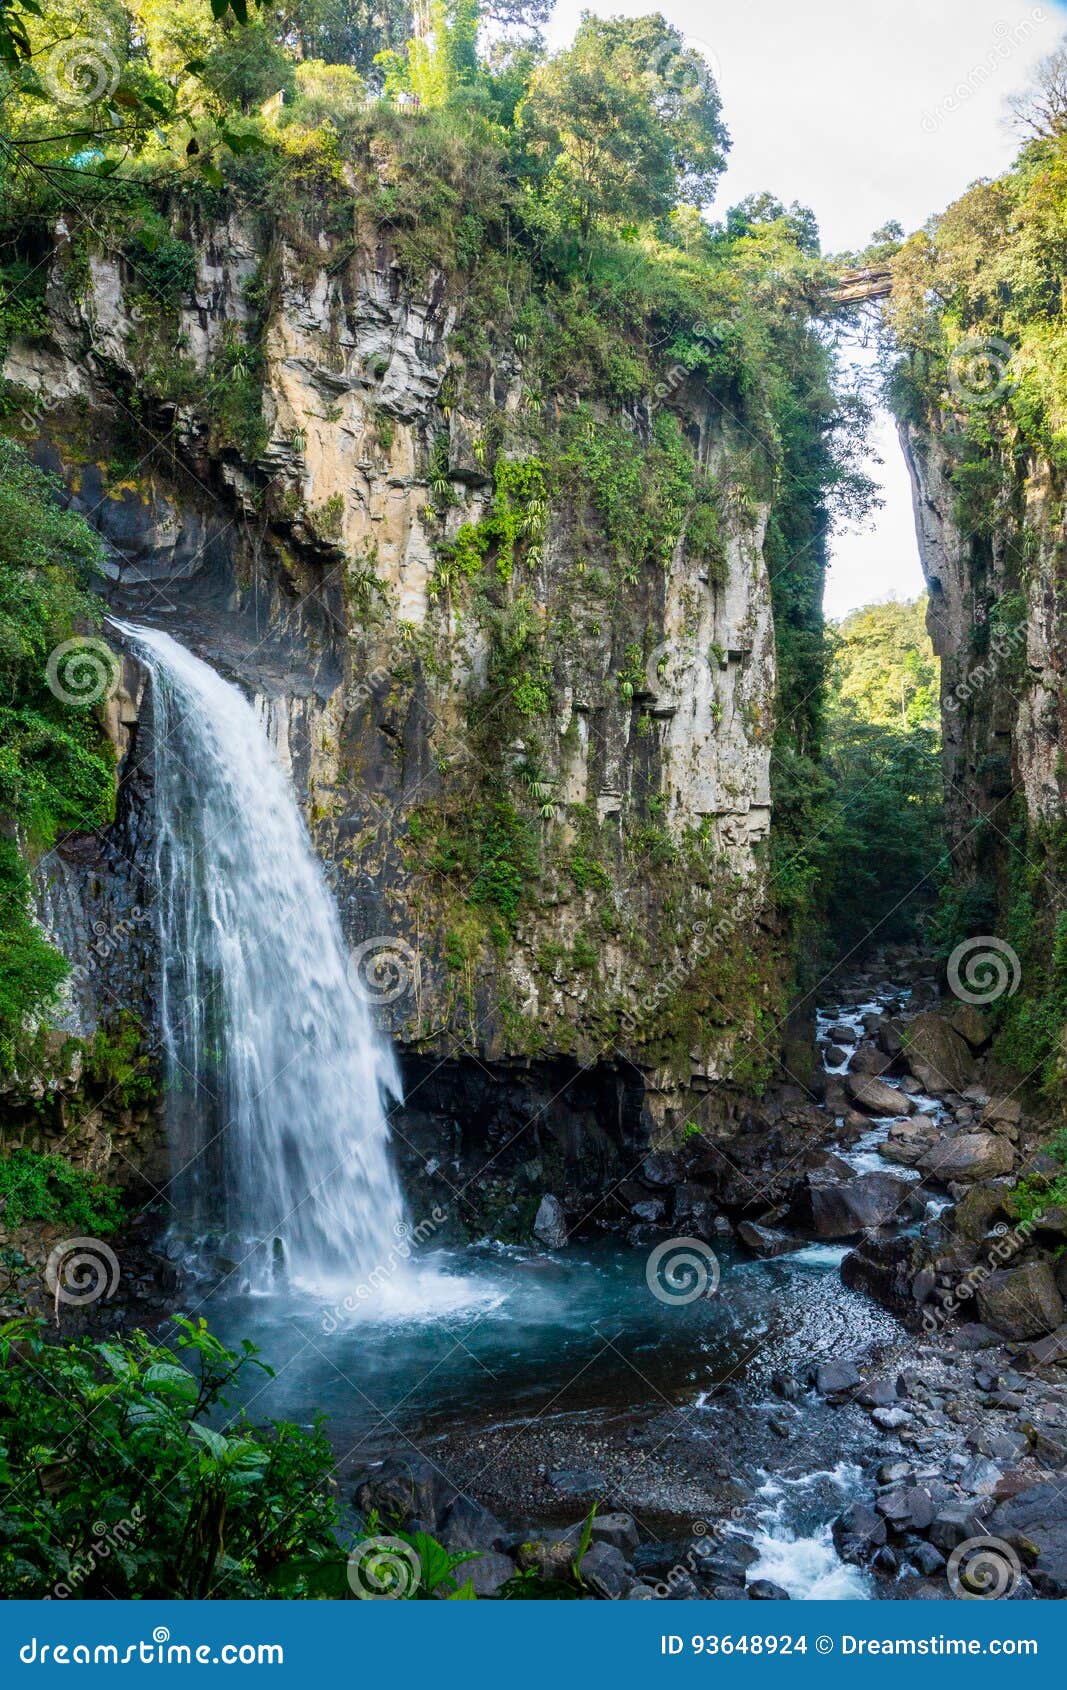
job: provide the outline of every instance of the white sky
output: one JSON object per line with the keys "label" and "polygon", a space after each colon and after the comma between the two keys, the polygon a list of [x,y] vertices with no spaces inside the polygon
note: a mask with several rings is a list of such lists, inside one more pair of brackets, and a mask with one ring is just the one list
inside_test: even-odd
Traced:
{"label": "white sky", "polygon": [[[1025,85],[1032,67],[1067,32],[1067,5],[1059,0],[864,0],[757,0],[711,5],[695,0],[559,0],[548,34],[553,45],[570,39],[583,8],[605,16],[661,12],[708,58],[716,71],[733,146],[714,212],[762,189],[814,208],[826,251],[860,248],[878,226],[895,217],[909,233],[955,198],[975,179],[996,174],[1012,160],[1017,144],[1003,121],[1004,96]],[[831,617],[894,592],[910,598],[922,589],[906,472],[889,418],[883,418],[874,444],[885,465],[872,471],[882,483],[885,505],[866,529],[836,538],[825,603]]]}

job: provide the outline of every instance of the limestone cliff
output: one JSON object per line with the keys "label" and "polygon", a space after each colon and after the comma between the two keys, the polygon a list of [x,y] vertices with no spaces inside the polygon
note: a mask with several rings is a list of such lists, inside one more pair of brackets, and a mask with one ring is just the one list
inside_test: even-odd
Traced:
{"label": "limestone cliff", "polygon": [[[73,258],[60,224],[46,290],[48,334],[12,345],[5,363],[35,449],[110,543],[108,602],[116,612],[169,628],[253,695],[294,782],[334,886],[356,969],[382,1023],[412,1055],[623,1067],[661,1124],[684,1121],[689,1092],[765,1076],[775,1061],[783,968],[762,848],[772,818],[769,767],[776,692],[775,636],[765,540],[775,481],[754,471],[751,437],[679,366],[660,394],[614,408],[597,394],[537,391],[520,334],[477,357],[467,350],[455,280],[433,270],[414,286],[386,240],[275,239],[265,252],[255,226],[234,218],[186,229],[198,263],[195,288],[173,311],[180,368],[160,372],[156,319],[124,258],[103,248]],[[67,945],[152,903],[143,800],[151,769],[151,704],[130,672],[120,702],[124,833],[91,849],[71,841],[42,870]],[[620,556],[618,529],[649,518],[625,507],[612,532],[592,486],[545,471],[546,439],[566,442],[572,469],[596,450],[653,460],[656,496],[647,555]],[[151,936],[139,934],[112,959],[107,992],[152,1025]],[[84,1017],[102,1010],[93,979],[74,981]]]}

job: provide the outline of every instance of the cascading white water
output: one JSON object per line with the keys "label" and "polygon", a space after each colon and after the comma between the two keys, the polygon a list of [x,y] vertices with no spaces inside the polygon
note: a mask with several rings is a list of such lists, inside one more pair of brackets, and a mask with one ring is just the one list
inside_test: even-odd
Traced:
{"label": "cascading white water", "polygon": [[332,898],[294,798],[253,709],[239,691],[165,632],[115,622],[153,676],[155,852],[163,975],[162,1014],[174,1179],[171,1193],[186,1233],[219,1235],[219,1249],[242,1265],[234,1279],[264,1288],[278,1283],[332,1293],[403,1272],[404,1206],[389,1154],[385,1099],[401,1095],[393,1058],[348,978],[346,953]]}

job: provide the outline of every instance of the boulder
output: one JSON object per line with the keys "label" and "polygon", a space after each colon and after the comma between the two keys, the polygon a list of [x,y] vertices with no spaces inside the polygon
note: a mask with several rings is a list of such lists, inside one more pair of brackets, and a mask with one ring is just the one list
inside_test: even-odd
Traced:
{"label": "boulder", "polygon": [[912,1485],[896,1488],[878,1497],[875,1507],[893,1529],[901,1533],[911,1532],[922,1533],[931,1526],[934,1516],[934,1505],[930,1494],[923,1486]]}
{"label": "boulder", "polygon": [[592,1543],[580,1562],[580,1576],[600,1596],[616,1600],[627,1595],[629,1590],[636,1581],[621,1550],[608,1542],[600,1540]]}
{"label": "boulder", "polygon": [[1043,1257],[1034,1259],[992,1274],[977,1289],[977,1301],[983,1321],[1009,1338],[1019,1340],[1039,1338],[1055,1330],[1065,1319],[1065,1308],[1051,1265]]}
{"label": "boulder", "polygon": [[847,1238],[879,1227],[899,1218],[910,1193],[910,1183],[891,1175],[876,1172],[855,1175],[848,1181],[835,1181],[809,1177],[808,1186],[814,1231],[822,1239]]}
{"label": "boulder", "polygon": [[935,1146],[940,1137],[939,1129],[927,1116],[916,1116],[909,1120],[894,1122],[880,1148],[880,1153],[885,1159],[898,1164],[911,1167],[917,1166],[922,1157]]}
{"label": "boulder", "polygon": [[1009,1097],[992,1098],[982,1111],[982,1124],[995,1132],[1004,1126],[1019,1127],[1022,1117],[1022,1106],[1018,1099]]}
{"label": "boulder", "polygon": [[1011,1172],[1014,1162],[1014,1152],[1010,1143],[1001,1136],[979,1131],[962,1133],[941,1140],[919,1160],[918,1166],[923,1174],[944,1184],[993,1179]]}
{"label": "boulder", "polygon": [[429,1530],[436,1531],[443,1496],[450,1488],[439,1469],[423,1456],[413,1454],[409,1456],[391,1456],[356,1479],[353,1493],[357,1506],[365,1515],[375,1511],[384,1520],[405,1526],[414,1519],[425,1522]]}
{"label": "boulder", "polygon": [[949,1224],[954,1235],[965,1242],[978,1244],[983,1241],[996,1225],[1009,1221],[1006,1188],[996,1185],[975,1185],[963,1196],[950,1213]]}
{"label": "boulder", "polygon": [[856,1053],[850,1065],[850,1072],[855,1075],[879,1076],[891,1067],[891,1059],[872,1045],[863,1045]]}
{"label": "boulder", "polygon": [[948,1092],[961,1092],[975,1080],[974,1057],[967,1041],[955,1028],[949,1016],[936,1011],[923,1011],[906,1028],[905,1041],[909,1066],[926,1090],[936,1095]]}
{"label": "boulder", "polygon": [[1039,1596],[1046,1599],[1067,1599],[1067,1498],[1061,1485],[1050,1483],[1038,1483],[999,1504],[990,1518],[987,1529],[992,1534],[1002,1538],[1017,1551],[1026,1565],[1032,1583]]}
{"label": "boulder", "polygon": [[815,1371],[814,1379],[815,1387],[821,1395],[831,1397],[844,1395],[856,1389],[861,1381],[861,1375],[854,1365],[847,1361],[833,1361],[819,1364]]}
{"label": "boulder", "polygon": [[878,1117],[896,1117],[910,1115],[916,1106],[907,1095],[874,1075],[850,1074],[846,1080],[846,1088],[853,1101],[866,1114]]}
{"label": "boulder", "polygon": [[547,1249],[558,1249],[564,1247],[567,1242],[567,1227],[564,1209],[558,1198],[546,1193],[542,1198],[537,1211],[533,1228],[535,1236]]}
{"label": "boulder", "polygon": [[985,1020],[975,1005],[960,1002],[951,1010],[948,1019],[952,1027],[965,1041],[973,1051],[979,1051],[989,1042],[991,1034]]}
{"label": "boulder", "polygon": [[833,1542],[842,1560],[854,1564],[862,1564],[871,1559],[879,1548],[885,1545],[887,1538],[887,1528],[884,1519],[862,1503],[855,1503],[843,1512],[834,1522],[832,1528]]}
{"label": "boulder", "polygon": [[502,1585],[515,1575],[516,1569],[510,1557],[501,1553],[491,1552],[470,1561],[462,1563],[453,1574],[456,1581],[460,1586],[469,1579],[477,1596],[484,1599],[496,1597]]}
{"label": "boulder", "polygon": [[706,1188],[694,1182],[685,1182],[676,1188],[674,1206],[674,1220],[680,1231],[687,1236],[694,1236],[707,1240],[714,1236],[714,1226],[717,1216],[716,1208]]}
{"label": "boulder", "polygon": [[624,1510],[595,1515],[592,1526],[592,1537],[594,1542],[602,1541],[621,1551],[626,1556],[631,1556],[638,1546],[638,1531],[632,1515]]}
{"label": "boulder", "polygon": [[798,1241],[784,1233],[752,1222],[741,1221],[736,1228],[737,1236],[753,1253],[762,1258],[770,1258],[792,1252],[798,1248]]}
{"label": "boulder", "polygon": [[906,1235],[897,1237],[872,1236],[864,1240],[844,1258],[840,1270],[843,1283],[850,1288],[864,1292],[883,1306],[902,1316],[914,1319],[916,1312],[912,1291],[913,1282],[926,1261],[926,1250],[921,1240]]}

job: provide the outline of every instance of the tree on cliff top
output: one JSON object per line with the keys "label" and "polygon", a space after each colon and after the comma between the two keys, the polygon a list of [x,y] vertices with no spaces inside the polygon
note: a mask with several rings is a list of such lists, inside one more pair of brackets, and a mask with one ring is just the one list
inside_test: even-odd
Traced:
{"label": "tree on cliff top", "polygon": [[729,144],[713,74],[699,54],[687,48],[680,33],[658,15],[632,19],[601,19],[586,13],[571,48],[555,55],[536,70],[518,118],[531,153],[546,165],[550,188],[569,206],[584,233],[600,218],[660,218],[679,204],[704,205],[711,199]]}

